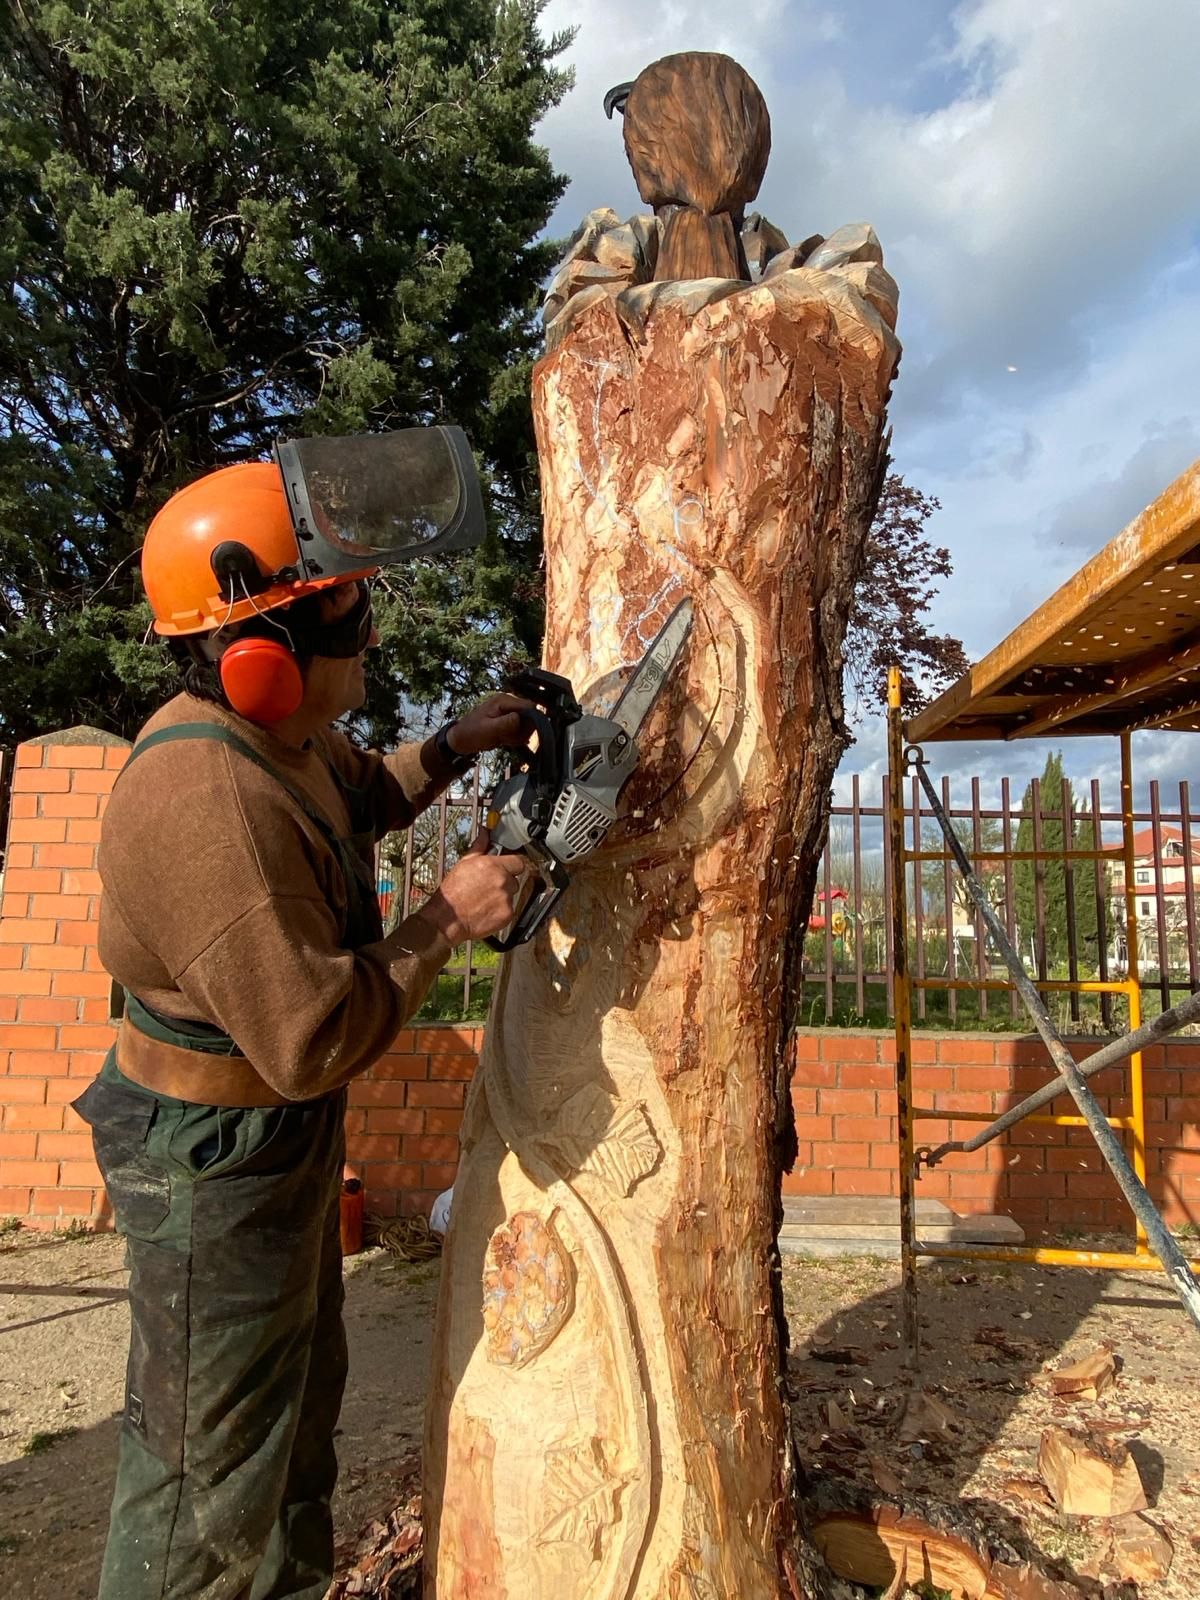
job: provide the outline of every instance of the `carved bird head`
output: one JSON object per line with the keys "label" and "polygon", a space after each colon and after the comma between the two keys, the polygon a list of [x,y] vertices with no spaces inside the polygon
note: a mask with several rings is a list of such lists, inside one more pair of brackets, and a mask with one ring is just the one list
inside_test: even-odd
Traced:
{"label": "carved bird head", "polygon": [[625,104],[634,85],[633,80],[618,85],[610,89],[604,97],[604,108],[607,119],[612,120],[614,111],[618,111],[624,114]]}
{"label": "carved bird head", "polygon": [[763,97],[748,73],[727,55],[708,52],[682,52],[661,58],[643,70],[634,82],[617,85],[605,97],[605,112],[622,111],[624,144],[642,199],[655,207],[682,204],[713,214],[727,212],[739,219],[745,206],[758,192],[770,147],[770,120]]}

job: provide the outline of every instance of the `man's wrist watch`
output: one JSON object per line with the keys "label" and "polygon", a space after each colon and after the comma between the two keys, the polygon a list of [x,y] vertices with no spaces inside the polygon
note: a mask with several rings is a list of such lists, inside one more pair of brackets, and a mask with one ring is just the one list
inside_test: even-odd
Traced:
{"label": "man's wrist watch", "polygon": [[453,750],[448,737],[449,731],[455,724],[453,720],[439,728],[434,735],[435,748],[441,762],[455,775],[461,775],[471,770],[477,762],[477,756],[473,754],[462,754]]}

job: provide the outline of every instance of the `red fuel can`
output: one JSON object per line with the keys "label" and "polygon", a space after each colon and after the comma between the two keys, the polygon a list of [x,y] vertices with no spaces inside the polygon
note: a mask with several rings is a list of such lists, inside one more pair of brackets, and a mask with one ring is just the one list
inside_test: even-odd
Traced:
{"label": "red fuel can", "polygon": [[357,1253],[362,1249],[365,1196],[362,1181],[348,1163],[344,1166],[340,1200],[340,1229],[342,1253],[345,1257]]}

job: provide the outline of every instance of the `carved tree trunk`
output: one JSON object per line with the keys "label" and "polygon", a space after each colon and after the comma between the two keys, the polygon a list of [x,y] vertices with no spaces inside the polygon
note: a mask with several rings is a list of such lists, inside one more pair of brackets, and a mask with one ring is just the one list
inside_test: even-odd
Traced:
{"label": "carved tree trunk", "polygon": [[611,704],[627,672],[681,596],[693,595],[697,615],[687,657],[643,734],[641,765],[622,801],[625,818],[580,869],[548,930],[505,961],[468,1107],[443,1278],[426,1449],[427,1597],[508,1600],[764,1600],[808,1593],[791,1485],[775,1243],[780,1172],[794,1150],[785,1048],[833,770],[843,746],[840,645],[883,461],[883,418],[899,345],[861,292],[862,266],[843,271],[789,270],[756,287],[711,282],[586,291],[560,315],[534,381],[548,568],[547,666],[570,677],[588,707]]}

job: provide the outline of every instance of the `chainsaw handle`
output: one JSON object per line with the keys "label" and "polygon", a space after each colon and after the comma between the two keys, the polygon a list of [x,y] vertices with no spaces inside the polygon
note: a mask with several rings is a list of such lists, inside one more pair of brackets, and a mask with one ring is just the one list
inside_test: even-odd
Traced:
{"label": "chainsaw handle", "polygon": [[508,753],[517,766],[523,766],[535,773],[538,780],[545,785],[553,785],[557,771],[558,756],[555,729],[550,717],[538,708],[531,706],[522,709],[518,714],[523,728],[530,734],[537,733],[538,746],[536,751],[531,750],[528,744],[512,747]]}
{"label": "chainsaw handle", "polygon": [[[569,875],[559,862],[548,861],[540,864],[541,872],[541,884],[507,929],[499,935],[489,936],[485,941],[488,946],[499,953],[507,953],[532,939],[555,906],[569,884]],[[494,854],[515,854],[524,852],[502,852],[493,846],[488,852]]]}

